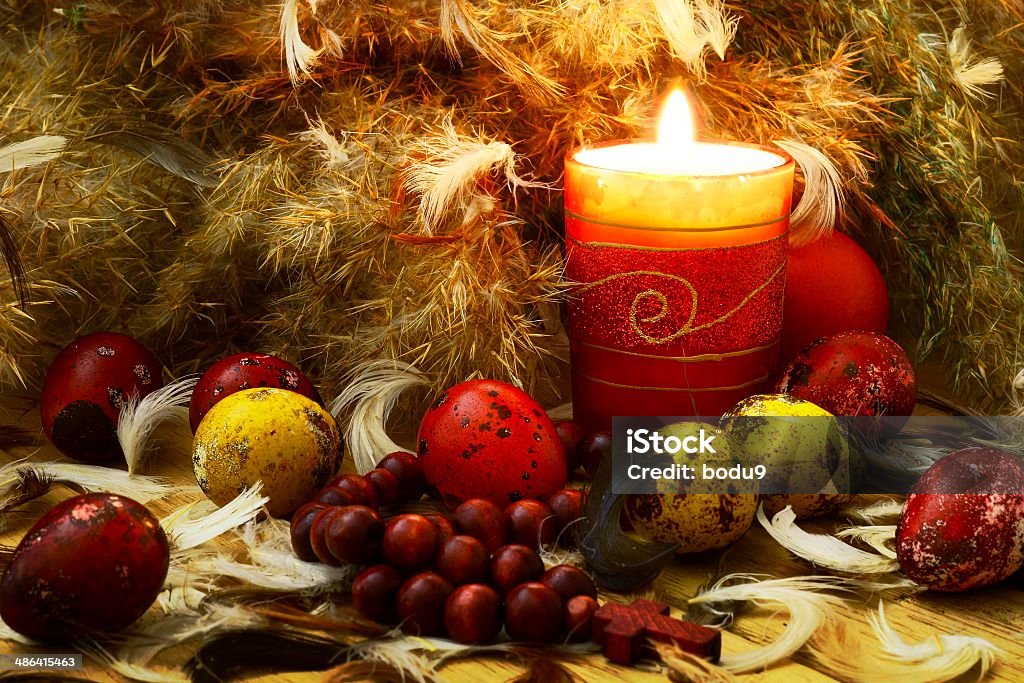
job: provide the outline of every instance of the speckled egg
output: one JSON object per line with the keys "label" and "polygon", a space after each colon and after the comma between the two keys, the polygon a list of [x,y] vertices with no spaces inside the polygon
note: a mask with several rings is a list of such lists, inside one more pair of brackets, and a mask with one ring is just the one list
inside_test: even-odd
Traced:
{"label": "speckled egg", "polygon": [[203,373],[192,394],[189,407],[190,424],[194,434],[204,415],[218,402],[231,394],[249,388],[272,387],[296,392],[323,406],[323,401],[312,382],[294,365],[272,355],[247,352],[229,356],[218,361]]}
{"label": "speckled egg", "polygon": [[967,448],[949,454],[930,467],[914,486],[903,508],[897,527],[895,547],[901,570],[908,577],[934,591],[959,592],[978,588],[1004,580],[1024,567],[1024,466],[1019,459],[1008,453],[990,448]]}
{"label": "speckled egg", "polygon": [[722,425],[739,448],[741,459],[748,465],[764,464],[767,468],[767,475],[761,487],[761,501],[769,517],[790,505],[798,519],[816,517],[833,511],[853,498],[853,492],[863,477],[863,462],[859,451],[851,448],[850,442],[831,413],[808,401],[782,394],[753,396],[740,402],[723,416]]}
{"label": "speckled egg", "polygon": [[8,626],[25,636],[39,641],[65,641],[123,629],[139,618],[151,605],[162,590],[169,563],[168,540],[157,519],[142,505],[126,497],[105,493],[90,493],[67,499],[46,512],[27,533],[17,547],[0,583],[0,615]]}
{"label": "speckled egg", "polygon": [[[756,513],[756,496],[752,493],[720,493],[726,488],[723,483],[703,481],[699,476],[692,482],[658,480],[659,494],[627,496],[624,510],[630,525],[636,533],[651,541],[669,544],[678,544],[677,553],[692,553],[723,548],[738,540],[750,527]],[[716,453],[691,455],[681,452],[673,456],[675,464],[688,465],[700,471],[704,463],[715,468],[728,468],[741,462],[734,452],[728,435],[719,433],[712,425],[693,422],[670,425],[657,430],[664,437],[676,436],[681,439],[698,433],[701,428],[716,435],[714,442]],[[756,482],[749,485],[756,491]],[[677,493],[685,488],[686,494]]]}
{"label": "speckled egg", "polygon": [[340,469],[342,460],[341,436],[332,416],[317,403],[297,393],[278,388],[259,388],[239,391],[218,402],[202,420],[195,434],[192,460],[197,481],[209,498],[218,505],[224,505],[257,481],[263,481],[263,493],[270,498],[267,508],[274,517],[285,517],[308,500]]}
{"label": "speckled egg", "polygon": [[428,483],[437,495],[451,507],[471,498],[486,498],[501,508],[521,499],[547,496],[564,487],[567,477],[566,461],[561,441],[553,424],[539,404],[523,391],[506,383],[490,380],[472,380],[453,386],[438,397],[422,419],[418,434],[418,454]]}
{"label": "speckled egg", "polygon": [[874,332],[850,331],[829,336],[812,343],[794,358],[784,371],[776,386],[776,390],[814,403],[835,415],[846,416],[908,416],[912,414],[917,396],[915,371],[906,352],[892,339]]}
{"label": "speckled egg", "polygon": [[122,406],[129,396],[135,395],[141,398],[163,386],[161,365],[149,350],[129,336],[111,332],[98,332],[79,338],[61,351],[50,366],[45,377],[40,400],[41,423],[48,439],[64,454],[77,459],[91,461],[103,461],[122,455],[115,429]]}

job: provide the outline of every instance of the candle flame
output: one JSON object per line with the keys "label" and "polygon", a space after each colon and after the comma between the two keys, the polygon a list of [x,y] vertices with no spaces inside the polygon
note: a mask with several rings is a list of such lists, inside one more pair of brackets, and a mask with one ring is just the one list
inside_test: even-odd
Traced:
{"label": "candle flame", "polygon": [[693,145],[695,139],[694,126],[690,107],[687,98],[681,90],[675,89],[670,93],[662,110],[657,129],[657,141],[659,146],[679,151],[687,149]]}

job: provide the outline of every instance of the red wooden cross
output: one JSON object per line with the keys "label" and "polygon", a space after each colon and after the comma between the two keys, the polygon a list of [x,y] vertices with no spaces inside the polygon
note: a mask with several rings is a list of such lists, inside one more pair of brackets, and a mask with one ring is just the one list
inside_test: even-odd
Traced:
{"label": "red wooden cross", "polygon": [[593,639],[603,647],[605,656],[613,662],[627,666],[644,657],[657,658],[657,652],[649,645],[648,640],[678,645],[683,651],[708,659],[713,662],[719,659],[721,651],[721,634],[719,630],[706,627],[669,616],[669,607],[665,604],[649,600],[636,600],[629,606],[611,603],[601,606],[593,615]]}

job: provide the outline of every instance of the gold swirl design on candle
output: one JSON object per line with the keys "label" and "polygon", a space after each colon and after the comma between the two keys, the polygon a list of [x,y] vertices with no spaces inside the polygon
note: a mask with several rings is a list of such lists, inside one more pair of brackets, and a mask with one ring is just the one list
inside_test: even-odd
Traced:
{"label": "gold swirl design on candle", "polygon": [[614,348],[581,340],[573,341],[578,345],[599,351],[640,358],[645,358],[683,363],[689,363],[711,361],[721,361],[727,359],[747,356],[771,350],[779,345],[779,338],[770,343],[758,346],[733,351],[717,353],[706,353],[698,355],[670,356],[658,354],[640,352]]}
{"label": "gold swirl design on candle", "polygon": [[645,391],[696,393],[704,393],[747,389],[762,384],[770,378],[767,374],[744,383],[730,386],[704,387],[679,387],[645,386],[634,385],[614,382],[591,376],[574,369],[573,374],[596,383],[617,388]]}
{"label": "gold swirl design on candle", "polygon": [[[653,289],[647,289],[640,292],[635,296],[630,306],[629,323],[631,330],[648,343],[657,345],[666,344],[688,334],[713,327],[731,318],[785,271],[785,264],[778,267],[766,280],[751,291],[734,307],[713,320],[697,325],[693,324],[699,309],[699,296],[694,286],[684,276],[658,271],[650,271],[642,270],[617,273],[581,285],[579,291],[584,292],[616,280],[639,276],[649,276],[666,278],[686,287],[690,294],[691,308],[689,316],[682,326],[670,334],[660,337],[652,336],[642,329],[641,324],[652,324],[661,321],[669,312],[668,298],[663,292]],[[655,314],[642,318],[638,318],[638,309],[645,298],[653,298],[660,303],[660,310]]]}

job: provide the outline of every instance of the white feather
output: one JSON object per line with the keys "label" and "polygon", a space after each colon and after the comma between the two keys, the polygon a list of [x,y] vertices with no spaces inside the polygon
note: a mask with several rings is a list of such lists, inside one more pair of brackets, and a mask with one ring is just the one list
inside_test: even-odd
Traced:
{"label": "white feather", "polygon": [[478,181],[485,176],[498,172],[510,188],[549,187],[545,184],[528,181],[520,177],[515,170],[519,158],[508,143],[496,141],[485,141],[479,137],[471,138],[458,134],[449,115],[444,121],[437,136],[424,136],[412,148],[409,170],[405,184],[407,191],[420,196],[418,222],[428,234],[442,226],[449,211],[462,211],[461,220],[465,222],[467,214],[479,213],[481,202],[486,205],[494,200],[476,191]]}
{"label": "white feather", "polygon": [[78,641],[75,645],[87,656],[101,664],[104,669],[111,670],[130,680],[139,681],[146,683],[189,683],[189,677],[182,673],[161,669],[157,669],[133,662],[112,653],[95,641]]}
{"label": "white feather", "polygon": [[[704,605],[712,614],[728,615],[714,607],[720,603],[748,602],[760,607],[782,608],[790,612],[786,627],[774,642],[748,652],[723,655],[718,665],[734,673],[758,671],[790,656],[803,646],[826,620],[830,612],[843,603],[839,598],[822,591],[845,590],[843,581],[834,577],[817,576],[795,577],[759,581],[756,577],[748,575],[728,575],[705,592],[691,599],[690,604]],[[743,580],[743,583],[728,585],[736,580]]]}
{"label": "white feather", "polygon": [[188,418],[187,406],[194,388],[198,380],[198,376],[187,376],[171,383],[149,394],[140,400],[136,394],[130,395],[125,401],[120,411],[117,427],[117,436],[127,463],[129,473],[133,474],[139,470],[149,453],[149,440],[154,430],[160,423],[171,420],[185,422]]}
{"label": "white feather", "polygon": [[884,603],[879,602],[878,613],[869,613],[867,620],[878,641],[878,645],[870,644],[859,633],[853,634],[838,624],[813,645],[815,658],[830,673],[844,680],[854,680],[860,683],[886,683],[893,680],[902,683],[937,683],[957,679],[977,667],[977,680],[982,679],[1004,651],[982,638],[958,634],[937,634],[918,642],[908,643],[891,627],[885,616]]}
{"label": "white feather", "polygon": [[804,143],[793,140],[776,140],[775,144],[787,152],[801,169],[804,177],[804,190],[799,204],[794,210],[791,217],[791,243],[798,245],[809,243],[828,235],[845,216],[845,198],[842,175],[834,163],[822,152]]}
{"label": "white feather", "polygon": [[993,97],[992,93],[986,90],[982,86],[994,84],[1002,80],[1004,75],[1004,70],[1000,61],[992,57],[977,59],[971,54],[971,42],[964,27],[958,27],[953,33],[947,47],[954,78],[957,83],[967,95],[979,99],[985,99]]}
{"label": "white feather", "polygon": [[[387,434],[386,427],[389,414],[402,393],[414,387],[429,386],[429,382],[421,372],[409,364],[395,360],[376,360],[361,364],[353,370],[349,384],[330,404],[330,411],[342,425],[347,450],[351,453],[357,471],[363,474],[374,468],[379,460],[391,452],[405,450],[396,444]],[[347,419],[342,420],[340,416],[343,411],[348,413]]]}
{"label": "white feather", "polygon": [[[252,487],[247,489],[223,506],[218,508],[208,501],[189,502],[160,521],[176,553],[196,547],[253,520],[260,512],[270,499],[262,494],[262,482],[256,482]],[[203,516],[195,518],[196,510],[202,510]]]}
{"label": "white feather", "polygon": [[898,557],[892,547],[896,536],[896,525],[869,525],[867,526],[855,526],[839,530],[836,534],[837,538],[857,540],[870,546],[883,556],[894,560]]}
{"label": "white feather", "polygon": [[696,0],[697,12],[704,30],[708,46],[715,52],[720,59],[724,60],[728,46],[735,36],[738,25],[738,17],[728,13],[723,0]]}
{"label": "white feather", "polygon": [[29,467],[61,483],[68,484],[86,491],[95,492],[103,491],[125,496],[142,503],[167,496],[178,490],[166,478],[140,475],[130,475],[126,472],[108,467],[60,462],[29,462],[25,460],[17,460],[0,467],[0,492],[5,491],[18,482],[18,469],[25,467]]}
{"label": "white feather", "polygon": [[903,503],[893,499],[883,499],[876,501],[865,507],[846,507],[840,513],[850,520],[862,522],[866,524],[875,524],[882,521],[898,519],[903,509]]}
{"label": "white feather", "polygon": [[892,572],[898,570],[898,563],[893,559],[856,548],[830,535],[808,533],[795,524],[795,514],[790,506],[776,513],[770,523],[764,512],[763,505],[759,505],[756,518],[766,530],[778,543],[797,556],[819,566],[846,573],[857,574],[872,574]]}
{"label": "white feather", "polygon": [[557,406],[546,411],[549,418],[553,421],[565,421],[572,420],[573,414],[573,410],[572,403],[570,402]]}
{"label": "white feather", "polygon": [[43,135],[24,141],[10,144],[0,148],[0,173],[8,172],[45,163],[59,156],[68,141],[63,136]]}
{"label": "white feather", "polygon": [[288,522],[269,518],[260,522],[248,522],[240,533],[240,537],[246,549],[246,563],[232,554],[221,553],[200,555],[188,561],[188,571],[208,576],[229,577],[250,585],[276,591],[312,593],[342,590],[348,585],[358,569],[353,566],[333,567],[313,562],[304,562],[296,558],[291,548]]}
{"label": "white feather", "polygon": [[298,84],[300,80],[299,72],[307,76],[311,76],[311,69],[322,52],[311,47],[304,42],[301,36],[298,19],[298,0],[283,0],[279,31],[279,36],[282,46],[284,60],[293,84]]}
{"label": "white feather", "polygon": [[729,14],[722,0],[652,0],[660,27],[675,57],[683,63],[691,73],[702,79],[707,76],[706,55],[709,47],[723,60],[729,44],[735,36],[738,20],[734,15]]}

